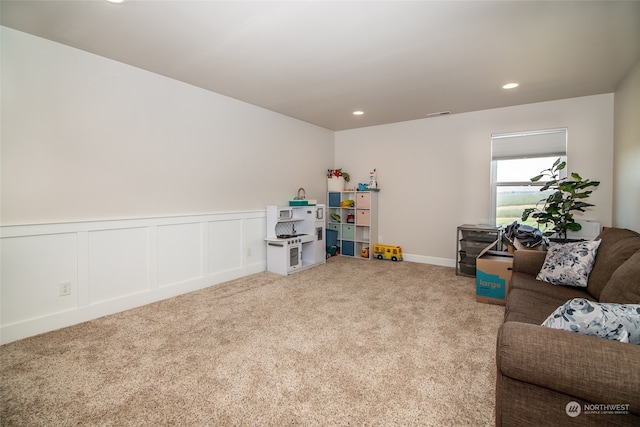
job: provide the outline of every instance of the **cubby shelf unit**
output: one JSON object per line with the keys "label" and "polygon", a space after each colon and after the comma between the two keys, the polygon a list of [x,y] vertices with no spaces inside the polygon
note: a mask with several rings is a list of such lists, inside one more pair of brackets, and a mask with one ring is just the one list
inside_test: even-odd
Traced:
{"label": "cubby shelf unit", "polygon": [[[371,259],[373,254],[373,247],[378,235],[378,220],[377,216],[378,192],[372,191],[345,191],[341,192],[329,192],[327,198],[328,202],[327,213],[327,227],[328,233],[335,232],[337,246],[340,250],[340,255],[364,259]],[[363,256],[363,249],[368,249],[368,254]],[[326,239],[329,243],[329,233]]]}

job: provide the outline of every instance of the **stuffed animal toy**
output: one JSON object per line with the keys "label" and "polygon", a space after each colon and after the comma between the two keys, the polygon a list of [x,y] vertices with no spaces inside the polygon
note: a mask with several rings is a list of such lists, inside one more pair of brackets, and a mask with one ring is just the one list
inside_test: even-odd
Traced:
{"label": "stuffed animal toy", "polygon": [[369,189],[373,189],[378,187],[377,182],[376,173],[376,169],[374,169],[374,170],[370,172],[370,181],[368,187]]}

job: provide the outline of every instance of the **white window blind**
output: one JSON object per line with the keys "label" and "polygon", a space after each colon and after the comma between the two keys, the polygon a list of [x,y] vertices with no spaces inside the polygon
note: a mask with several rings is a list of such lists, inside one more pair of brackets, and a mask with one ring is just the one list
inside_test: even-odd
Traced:
{"label": "white window blind", "polygon": [[567,129],[552,129],[548,130],[503,134],[492,134],[492,160],[501,160],[539,157],[562,156],[566,156],[567,134]]}

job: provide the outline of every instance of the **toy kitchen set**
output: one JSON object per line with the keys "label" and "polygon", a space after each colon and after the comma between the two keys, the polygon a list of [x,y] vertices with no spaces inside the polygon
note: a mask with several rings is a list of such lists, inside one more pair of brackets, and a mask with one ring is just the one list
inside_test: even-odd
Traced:
{"label": "toy kitchen set", "polygon": [[286,275],[321,264],[326,263],[325,224],[325,206],[312,204],[305,200],[291,200],[289,206],[267,206],[267,270],[279,274]]}

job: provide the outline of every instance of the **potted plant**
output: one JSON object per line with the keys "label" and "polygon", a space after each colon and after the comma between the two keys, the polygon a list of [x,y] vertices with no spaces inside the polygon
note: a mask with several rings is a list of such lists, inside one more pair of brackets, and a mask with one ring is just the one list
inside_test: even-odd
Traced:
{"label": "potted plant", "polygon": [[582,228],[580,224],[576,222],[573,216],[574,211],[585,212],[585,209],[595,205],[585,202],[592,192],[590,188],[599,186],[600,182],[582,178],[578,173],[571,173],[570,177],[560,178],[559,172],[566,168],[566,163],[558,158],[551,168],[544,170],[538,175],[529,180],[536,183],[546,176],[550,179],[539,191],[553,190],[549,196],[540,200],[535,207],[525,209],[522,214],[522,221],[526,221],[530,216],[536,220],[538,227],[543,226],[547,227],[544,233],[546,237],[556,235],[562,241],[567,241],[567,231],[578,231]]}
{"label": "potted plant", "polygon": [[339,192],[345,190],[345,183],[350,181],[350,176],[348,173],[344,172],[340,169],[329,169],[327,174],[328,184],[328,191],[334,191]]}

